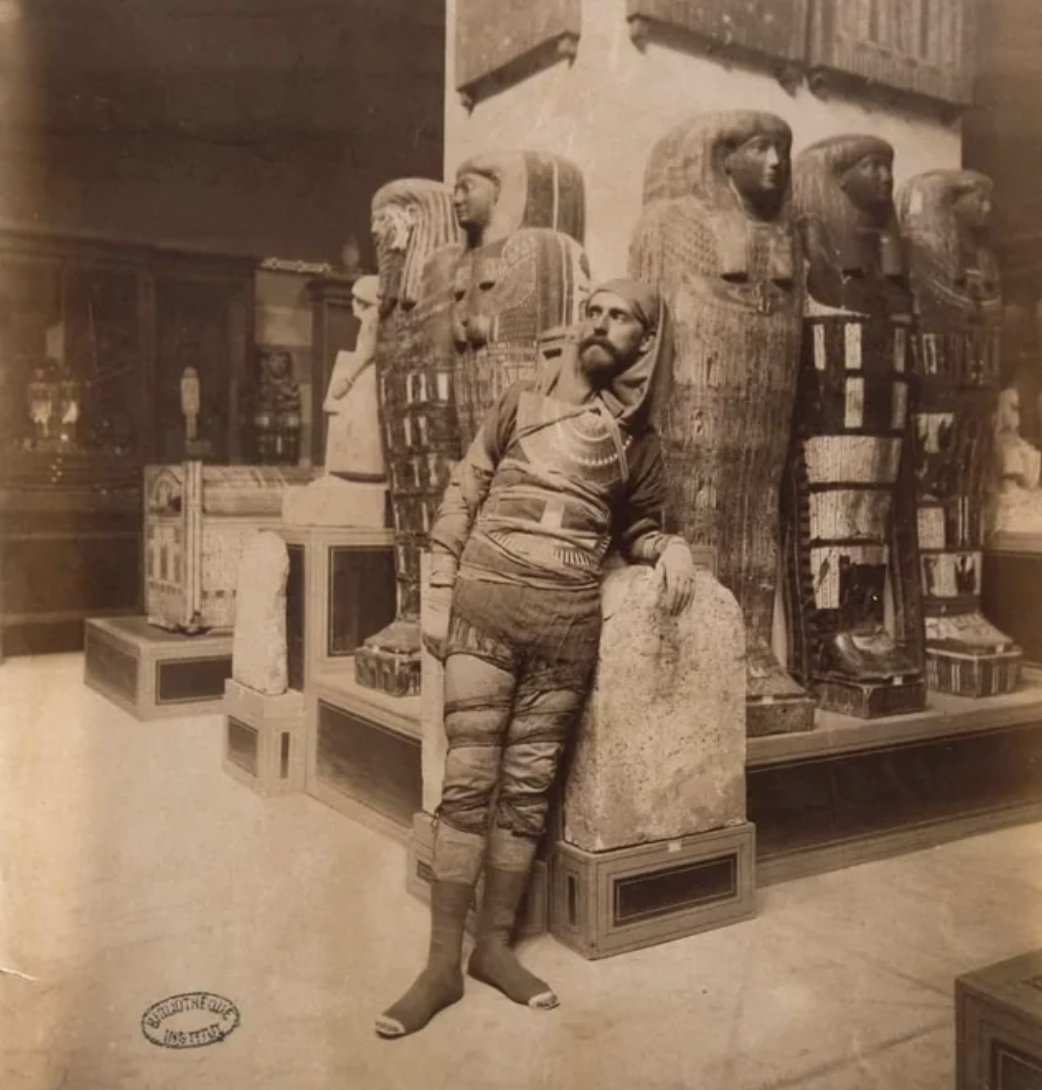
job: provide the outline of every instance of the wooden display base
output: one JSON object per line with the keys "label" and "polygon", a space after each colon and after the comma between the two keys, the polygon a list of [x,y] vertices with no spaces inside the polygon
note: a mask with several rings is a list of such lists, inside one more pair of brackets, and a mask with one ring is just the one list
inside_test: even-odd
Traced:
{"label": "wooden display base", "polygon": [[[414,815],[408,854],[407,890],[426,904],[430,902],[431,863],[433,853],[434,817],[422,811]],[[534,862],[529,887],[518,913],[517,934],[522,937],[536,936],[547,932],[548,875],[546,862],[538,859]],[[467,922],[467,931],[473,935],[477,915],[472,909]],[[479,879],[475,897],[475,905],[480,904],[483,882]]]}
{"label": "wooden display base", "polygon": [[556,938],[589,959],[598,959],[670,941],[751,918],[755,913],[755,836],[753,824],[743,824],[673,840],[597,853],[587,852],[558,840],[551,854],[550,931]]}
{"label": "wooden display base", "polygon": [[808,731],[813,729],[817,702],[808,696],[791,699],[775,699],[770,697],[759,699],[748,699],[746,705],[746,732],[748,737],[761,737],[773,735]]}
{"label": "wooden display base", "polygon": [[926,705],[926,684],[920,675],[908,675],[882,681],[857,682],[846,678],[832,677],[816,681],[814,685],[821,710],[863,719],[875,719],[910,714],[923,710]]}
{"label": "wooden display base", "polygon": [[414,814],[422,809],[420,697],[397,698],[357,685],[350,660],[339,669],[317,675],[312,689],[306,694],[307,739],[306,791],[321,801],[356,818],[361,807],[379,818],[376,824],[403,840],[411,833]]}
{"label": "wooden display base", "polygon": [[265,797],[300,792],[304,787],[304,695],[292,689],[278,696],[264,695],[229,678],[226,684],[223,710],[225,714],[223,768],[233,778]]}
{"label": "wooden display base", "polygon": [[232,666],[232,637],[207,635],[191,637],[153,627],[142,617],[92,618],[85,621],[85,683],[139,719],[145,721],[163,717],[213,714],[221,712],[226,680],[230,679]]}
{"label": "wooden display base", "polygon": [[1022,654],[1019,648],[985,654],[926,648],[927,684],[932,691],[948,693],[965,697],[980,698],[1001,695],[1015,691],[1019,683]]}
{"label": "wooden display base", "polygon": [[747,748],[747,813],[757,830],[757,878],[761,886],[919,850],[962,837],[1042,819],[1042,686],[1034,672],[1025,670],[1025,683],[1016,693],[980,700],[931,692],[927,709],[914,714],[870,721],[819,711],[814,732],[748,740]]}
{"label": "wooden display base", "polygon": [[957,1060],[957,1090],[1038,1090],[1042,1085],[1042,949],[957,978],[955,985]]}

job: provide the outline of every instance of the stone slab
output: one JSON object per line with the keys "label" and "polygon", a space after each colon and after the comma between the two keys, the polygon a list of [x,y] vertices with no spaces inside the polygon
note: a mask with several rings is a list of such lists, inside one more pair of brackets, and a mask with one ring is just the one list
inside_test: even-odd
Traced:
{"label": "stone slab", "polygon": [[706,570],[697,571],[695,601],[683,615],[672,619],[660,611],[657,575],[648,567],[633,566],[612,570],[605,578],[601,599],[605,617],[597,675],[582,722],[564,793],[564,841],[587,851],[596,852],[690,835],[745,820],[744,762],[746,753],[744,627],[735,597]]}

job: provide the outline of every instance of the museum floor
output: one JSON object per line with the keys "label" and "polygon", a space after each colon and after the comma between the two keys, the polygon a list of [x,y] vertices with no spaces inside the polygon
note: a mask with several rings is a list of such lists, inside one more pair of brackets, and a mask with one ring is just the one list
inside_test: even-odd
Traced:
{"label": "museum floor", "polygon": [[[404,892],[405,849],[306,796],[265,802],[221,773],[217,717],[139,723],[81,685],[81,655],[8,660],[0,670],[0,965],[28,975],[0,974],[0,1085],[7,1090],[233,1090],[268,1086],[274,1090],[595,1087],[601,1090],[751,1090],[761,1088],[948,1090],[953,1084],[953,980],[956,975],[1042,945],[1042,826],[1027,826],[761,891],[756,921],[606,961],[588,963],[547,937],[528,943],[523,956],[558,989],[563,1005],[551,1014],[524,1010],[471,981],[465,999],[416,1037],[384,1043],[371,1032],[372,1017],[410,981],[426,945],[426,909]],[[141,1016],[156,1001],[193,990],[217,993],[238,1005],[242,1024],[220,1044],[181,1051],[153,1046],[141,1033]]]}

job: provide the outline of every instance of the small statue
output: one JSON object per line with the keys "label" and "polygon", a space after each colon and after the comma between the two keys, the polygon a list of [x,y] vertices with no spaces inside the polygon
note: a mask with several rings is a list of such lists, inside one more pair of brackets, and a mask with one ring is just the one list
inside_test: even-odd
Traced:
{"label": "small statue", "polygon": [[550,330],[563,330],[578,324],[589,289],[589,265],[581,244],[584,223],[584,193],[581,173],[573,164],[558,156],[528,151],[481,154],[466,161],[458,168],[452,204],[467,242],[455,271],[454,335],[457,352],[455,392],[461,442],[466,449],[488,410],[515,380],[536,376],[539,340]]}
{"label": "small statue", "polygon": [[28,397],[29,411],[33,426],[32,446],[43,446],[50,442],[52,435],[51,422],[59,396],[57,375],[58,367],[54,360],[47,360],[34,365],[28,387]]}
{"label": "small statue", "polygon": [[285,349],[271,349],[261,353],[261,381],[254,418],[259,458],[262,464],[297,464],[300,453],[301,411],[299,386],[292,376],[292,356]]}
{"label": "small statue", "polygon": [[58,382],[59,398],[59,441],[63,447],[74,449],[79,447],[78,435],[83,389],[82,384],[69,364],[64,362],[59,368]]}
{"label": "small statue", "polygon": [[[909,396],[916,342],[910,294],[893,201],[893,147],[873,136],[831,136],[804,150],[794,163],[794,206],[806,253],[808,285],[792,442],[783,493],[783,553],[789,566],[786,593],[791,671],[816,689],[823,707],[866,718],[917,711],[925,705],[922,616],[917,555]],[[886,589],[894,604],[893,632],[886,627]]]}
{"label": "small statue", "polygon": [[971,171],[935,170],[913,177],[899,193],[898,206],[917,306],[922,352],[915,412],[919,441],[916,447],[916,479],[919,544],[923,567],[925,628],[928,677],[931,688],[963,695],[993,695],[1017,685],[1019,652],[1011,640],[982,614],[980,581],[985,530],[987,488],[993,448],[1003,332],[1003,310],[997,262],[988,245],[987,231],[993,185],[988,177]]}
{"label": "small statue", "polygon": [[375,362],[377,330],[379,319],[378,299],[379,281],[377,276],[363,276],[352,285],[352,310],[361,323],[354,350],[338,352],[323,407],[329,418],[325,464],[326,472],[357,481],[383,481],[386,475],[380,433]]}
{"label": "small statue", "polygon": [[184,368],[180,384],[181,409],[185,419],[185,436],[186,446],[195,443],[198,439],[198,422],[201,406],[201,386],[198,372],[195,367],[189,365]]}
{"label": "small statue", "polygon": [[771,648],[777,577],[779,487],[789,442],[798,363],[802,304],[799,248],[789,214],[791,129],[782,119],[767,113],[737,111],[699,115],[671,129],[653,148],[645,176],[645,208],[631,247],[631,274],[662,289],[675,318],[677,345],[673,392],[660,421],[670,485],[670,512],[688,541],[716,549],[719,580],[735,595],[743,612],[746,630],[747,731],[751,736],[812,729],[815,701],[783,671]]}

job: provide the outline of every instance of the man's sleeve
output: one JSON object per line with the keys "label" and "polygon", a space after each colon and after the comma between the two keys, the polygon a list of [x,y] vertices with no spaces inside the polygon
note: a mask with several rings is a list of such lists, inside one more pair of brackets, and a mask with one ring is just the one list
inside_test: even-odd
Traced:
{"label": "man's sleeve", "polygon": [[431,586],[448,585],[454,581],[458,563],[475,517],[488,492],[495,470],[509,443],[515,424],[521,384],[513,384],[499,399],[489,412],[462,460],[454,467],[429,535],[431,558]]}
{"label": "man's sleeve", "polygon": [[615,513],[613,531],[616,547],[624,558],[632,562],[655,564],[667,546],[678,538],[666,532],[667,483],[660,438],[656,432],[648,432],[631,447],[627,490]]}

